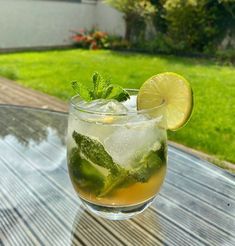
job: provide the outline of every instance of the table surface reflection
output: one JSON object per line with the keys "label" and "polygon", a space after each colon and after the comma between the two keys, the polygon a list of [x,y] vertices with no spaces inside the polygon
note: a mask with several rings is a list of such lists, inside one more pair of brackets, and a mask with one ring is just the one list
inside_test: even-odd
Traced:
{"label": "table surface reflection", "polygon": [[11,106],[0,106],[0,245],[121,245],[235,245],[235,177],[205,161],[169,146],[169,165],[166,180],[154,204],[142,214],[130,220],[124,221],[108,221],[94,216],[85,210],[74,192],[67,173],[65,140],[67,124],[67,114],[50,111]]}

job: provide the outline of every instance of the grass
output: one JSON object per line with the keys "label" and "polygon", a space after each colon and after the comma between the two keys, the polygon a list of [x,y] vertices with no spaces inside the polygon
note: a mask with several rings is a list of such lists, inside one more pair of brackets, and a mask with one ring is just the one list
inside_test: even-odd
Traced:
{"label": "grass", "polygon": [[171,56],[156,56],[128,53],[122,53],[107,51],[66,50],[60,51],[32,52],[0,55],[0,74],[15,79],[21,84],[44,92],[66,100],[73,94],[70,84],[71,81],[78,80],[88,84],[93,71],[98,71],[104,74],[112,76],[112,81],[128,88],[139,88],[144,81],[151,76],[159,72],[170,71],[179,73],[191,82],[193,88],[195,100],[194,112],[191,120],[186,127],[176,132],[169,132],[169,138],[174,141],[215,156],[220,159],[229,161],[235,163],[235,69],[231,66],[220,66],[210,61],[193,58],[182,58]]}

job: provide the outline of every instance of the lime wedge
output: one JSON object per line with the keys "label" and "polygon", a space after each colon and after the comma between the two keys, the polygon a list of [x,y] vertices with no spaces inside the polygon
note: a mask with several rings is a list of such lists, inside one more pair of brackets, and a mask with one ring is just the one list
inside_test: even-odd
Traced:
{"label": "lime wedge", "polygon": [[142,85],[139,91],[137,98],[137,106],[138,110],[150,109],[161,105],[163,101],[165,102],[167,122],[167,128],[171,130],[175,130],[185,125],[188,121],[191,115],[193,107],[193,94],[192,89],[188,81],[183,77],[175,73],[169,72],[161,73],[150,78]]}

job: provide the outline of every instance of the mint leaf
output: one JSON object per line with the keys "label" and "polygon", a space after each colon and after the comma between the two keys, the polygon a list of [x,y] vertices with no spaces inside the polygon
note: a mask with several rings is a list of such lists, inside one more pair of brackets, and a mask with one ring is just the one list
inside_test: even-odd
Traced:
{"label": "mint leaf", "polygon": [[[107,169],[111,172],[110,173],[103,181],[103,187],[99,186],[99,190],[98,195],[100,197],[107,195],[115,190],[116,188],[121,186],[126,180],[128,178],[129,172],[114,162],[112,158],[106,151],[103,146],[98,140],[87,137],[74,131],[73,133],[73,137],[80,151],[80,155],[85,157],[87,162],[86,164],[88,167],[89,163],[89,162],[98,165]],[[96,177],[100,180],[100,175],[96,174],[93,176]],[[89,181],[90,177],[86,176]],[[92,172],[94,172],[93,169]]]}
{"label": "mint leaf", "polygon": [[130,172],[130,176],[139,182],[147,182],[152,175],[160,168],[166,163],[166,144],[162,142],[161,144],[161,148],[156,151],[152,150],[147,154],[142,157],[144,158],[141,159],[137,168],[131,170]]}
{"label": "mint leaf", "polygon": [[93,99],[91,93],[87,87],[82,84],[75,81],[73,82],[72,83],[72,87],[76,92],[77,93],[78,93],[83,100],[87,101],[91,101]]}
{"label": "mint leaf", "polygon": [[101,189],[104,187],[104,183],[105,179],[104,175],[98,170],[90,163],[86,160],[81,158],[79,148],[74,148],[70,151],[69,158],[69,170],[72,181],[80,187],[87,191],[92,192],[96,194],[99,194]]}
{"label": "mint leaf", "polygon": [[141,160],[140,165],[139,167],[135,169],[130,171],[130,175],[138,182],[147,182],[154,172],[162,166],[162,162],[160,158],[157,156],[156,152],[151,151],[150,153]]}
{"label": "mint leaf", "polygon": [[102,95],[103,95],[103,91],[105,91],[105,90],[109,85],[109,81],[104,79],[98,72],[95,72],[92,77],[93,86],[92,97],[93,95],[93,100],[96,99],[103,98]]}
{"label": "mint leaf", "polygon": [[117,164],[113,161],[112,157],[108,154],[101,143],[97,140],[84,135],[80,134],[75,131],[73,133],[73,137],[80,151],[85,158],[93,163],[97,165],[105,168],[109,170],[114,175],[119,173],[122,168]]}
{"label": "mint leaf", "polygon": [[118,175],[109,174],[104,183],[104,185],[101,191],[100,192],[99,197],[102,197],[107,195],[114,191],[115,189],[119,187],[124,183],[125,183],[128,176],[128,171],[123,169]]}
{"label": "mint leaf", "polygon": [[130,96],[127,91],[122,88],[121,86],[113,84],[112,84],[108,86],[104,91],[102,95],[102,98],[107,99],[114,99],[120,102],[125,101],[130,98]]}
{"label": "mint leaf", "polygon": [[110,80],[106,79],[97,72],[95,72],[92,77],[93,88],[90,90],[86,87],[80,83],[74,82],[72,82],[72,86],[75,91],[80,95],[83,100],[88,101],[99,99],[114,99],[120,102],[124,101],[130,98],[130,96],[127,91],[122,88],[121,86],[114,84],[110,84]]}

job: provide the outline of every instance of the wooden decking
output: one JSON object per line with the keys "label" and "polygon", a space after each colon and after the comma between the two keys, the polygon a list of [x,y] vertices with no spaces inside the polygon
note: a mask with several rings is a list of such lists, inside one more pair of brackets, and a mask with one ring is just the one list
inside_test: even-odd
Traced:
{"label": "wooden decking", "polygon": [[52,109],[58,111],[67,111],[68,109],[68,104],[65,102],[55,97],[27,88],[7,79],[0,77],[0,104],[8,104],[26,106],[40,108],[48,109]]}
{"label": "wooden decking", "polygon": [[[234,232],[235,226],[235,184],[234,177],[214,166],[176,148],[169,146],[167,176],[159,194],[151,206],[143,213],[130,220],[116,221],[108,221],[85,211],[71,184],[66,163],[66,144],[63,140],[67,124],[67,115],[59,113],[52,114],[42,111],[24,110],[13,107],[9,110],[0,106],[0,126],[1,134],[8,137],[1,138],[0,149],[0,242],[0,246],[17,245],[57,245],[61,246],[76,245],[81,246],[85,245],[98,246],[122,245],[135,246],[147,245],[192,246],[235,246]],[[136,211],[137,206],[134,208],[129,205],[127,215]],[[143,195],[143,188],[139,184],[135,184],[142,189],[138,192]],[[94,179],[89,179],[91,185],[95,186]],[[77,173],[73,172],[75,179]],[[145,207],[140,205],[139,209]],[[138,195],[137,191],[134,195]]]}

